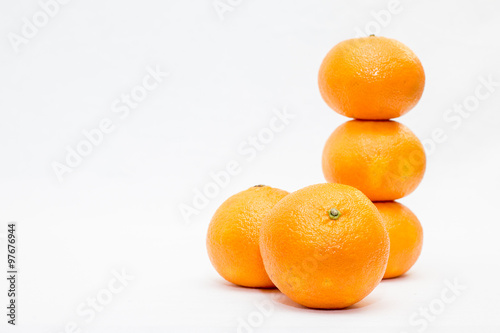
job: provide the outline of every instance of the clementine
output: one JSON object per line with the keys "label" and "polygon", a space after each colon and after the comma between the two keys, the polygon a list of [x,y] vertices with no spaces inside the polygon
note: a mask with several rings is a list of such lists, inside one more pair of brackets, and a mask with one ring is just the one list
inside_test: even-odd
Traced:
{"label": "clementine", "polygon": [[425,83],[425,75],[421,63],[413,51],[399,41],[383,37],[366,37],[351,39],[341,42],[331,49],[324,59],[319,70],[318,82],[321,95],[327,104],[338,113],[348,117],[360,119],[388,119],[398,117],[406,113],[415,106],[421,97]]}
{"label": "clementine", "polygon": [[395,202],[376,202],[375,205],[382,216],[384,225],[389,235],[390,241],[390,254],[384,278],[391,278],[399,276],[408,271],[416,262],[422,250],[423,238],[423,230],[419,220],[412,211],[402,204]]}
{"label": "clementine", "polygon": [[274,286],[265,271],[259,249],[259,232],[262,220],[265,216],[276,203],[288,194],[288,192],[267,186],[257,185],[230,197],[216,211],[209,225],[206,243],[209,257],[212,264],[219,274],[228,281],[238,285],[249,287],[261,287],[268,288]]}
{"label": "clementine", "polygon": [[331,135],[324,146],[322,161],[323,173],[328,182],[345,184],[353,186],[360,190],[373,201],[389,201],[404,197],[412,192],[422,180],[425,171],[426,161],[424,149],[420,141],[406,126],[394,121],[373,121],[353,120],[340,125]]}
{"label": "clementine", "polygon": [[380,215],[373,203],[362,193],[351,186],[327,183],[309,186],[290,194],[277,203],[262,222],[260,240],[260,248],[265,268],[273,283],[285,294],[299,304],[313,308],[345,308],[359,301],[369,294],[378,284],[382,278],[386,267],[389,254],[389,239]]}

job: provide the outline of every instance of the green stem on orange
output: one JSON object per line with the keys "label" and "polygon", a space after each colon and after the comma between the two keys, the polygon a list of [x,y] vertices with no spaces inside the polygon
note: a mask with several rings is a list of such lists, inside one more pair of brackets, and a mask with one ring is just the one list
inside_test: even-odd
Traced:
{"label": "green stem on orange", "polygon": [[337,220],[341,215],[340,211],[339,211],[335,208],[331,208],[328,212],[329,218],[333,220]]}

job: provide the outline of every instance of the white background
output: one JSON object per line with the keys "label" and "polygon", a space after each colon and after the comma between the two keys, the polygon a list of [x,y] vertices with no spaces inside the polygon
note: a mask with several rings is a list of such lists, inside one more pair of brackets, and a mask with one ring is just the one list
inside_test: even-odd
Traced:
{"label": "white background", "polygon": [[[210,1],[173,1],[75,0],[60,7],[59,12],[15,53],[8,34],[21,34],[24,16],[30,20],[41,8],[36,0],[0,1],[0,220],[4,234],[7,221],[18,221],[20,270],[19,293],[19,325],[14,330],[6,325],[5,309],[1,311],[0,332],[65,332],[65,325],[74,321],[82,332],[301,332],[367,332],[472,332],[499,332],[499,255],[500,86],[458,122],[444,120],[447,110],[466,101],[472,103],[481,77],[500,82],[499,1],[401,1],[398,12],[379,24],[373,14],[387,9],[389,1],[232,1],[232,10],[219,15]],[[321,311],[302,308],[275,291],[240,288],[225,282],[210,265],[205,248],[205,235],[212,213],[229,196],[258,183],[293,191],[323,180],[320,161],[323,144],[331,132],[347,119],[330,110],[319,96],[316,79],[319,65],[330,48],[367,27],[377,34],[398,39],[414,50],[424,65],[427,82],[420,104],[398,120],[411,128],[426,145],[428,157],[426,176],[418,189],[402,201],[419,217],[424,228],[424,249],[418,262],[406,276],[383,282],[365,300],[344,311]],[[84,137],[81,131],[96,128],[103,118],[111,118],[116,128],[60,183],[52,167],[54,161],[64,163],[67,146],[75,147]],[[222,171],[231,159],[239,162],[242,171],[188,221],[180,213],[180,204],[192,205],[195,190],[211,182],[210,173]],[[149,68],[158,67],[171,74],[124,120],[111,110],[112,102],[141,83]],[[249,161],[237,148],[267,127],[275,109],[286,109],[296,117]],[[105,290],[114,273],[123,269],[135,278],[91,320],[77,314],[77,307]],[[446,305],[439,300],[448,280],[467,287]],[[444,132],[447,139],[433,145],[428,141],[437,128]],[[260,313],[254,302],[272,301],[272,313]],[[422,323],[419,309],[433,307],[436,315]],[[1,278],[0,302],[7,304],[5,278]],[[5,267],[5,243],[2,239],[1,267]],[[249,319],[256,326],[246,330],[240,325]]]}

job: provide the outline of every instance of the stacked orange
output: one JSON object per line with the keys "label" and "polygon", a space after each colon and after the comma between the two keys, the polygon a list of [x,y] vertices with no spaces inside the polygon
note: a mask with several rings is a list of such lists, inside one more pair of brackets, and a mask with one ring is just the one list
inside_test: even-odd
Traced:
{"label": "stacked orange", "polygon": [[418,57],[406,46],[394,39],[372,36],[347,40],[338,44],[326,55],[320,68],[318,81],[321,95],[327,104],[339,114],[356,119],[343,123],[331,134],[324,148],[322,160],[323,173],[328,182],[350,185],[360,190],[375,204],[382,216],[390,238],[390,256],[384,278],[396,277],[406,272],[416,261],[421,251],[423,237],[420,223],[414,214],[406,207],[394,201],[410,194],[419,185],[425,172],[426,160],[423,145],[411,130],[401,123],[390,120],[406,113],[416,105],[423,92],[425,81],[424,71]]}
{"label": "stacked orange", "polygon": [[216,211],[208,227],[206,243],[210,261],[219,274],[228,281],[241,286],[257,288],[277,288],[297,303],[313,308],[334,309],[345,308],[361,300],[373,291],[382,279],[399,276],[411,268],[419,256],[422,245],[422,228],[417,218],[408,208],[394,201],[411,193],[419,185],[425,170],[425,155],[422,144],[407,127],[390,119],[403,115],[417,103],[423,92],[425,77],[420,61],[410,49],[395,40],[372,36],[342,42],[333,48],[324,59],[319,72],[319,85],[321,93],[328,105],[341,114],[356,119],[347,122],[336,129],[327,141],[323,154],[323,172],[328,183],[312,185],[291,193],[265,185],[257,185],[230,197]]}

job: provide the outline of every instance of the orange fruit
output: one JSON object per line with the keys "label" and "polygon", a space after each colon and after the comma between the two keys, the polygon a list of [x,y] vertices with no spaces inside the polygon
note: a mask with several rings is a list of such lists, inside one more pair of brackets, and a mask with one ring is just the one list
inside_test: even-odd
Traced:
{"label": "orange fruit", "polygon": [[389,201],[404,197],[413,191],[418,185],[422,179],[425,171],[426,161],[424,149],[420,141],[406,126],[394,121],[373,121],[353,120],[340,125],[331,135],[324,146],[322,161],[323,173],[328,182],[345,184],[353,186],[360,190],[373,201]]}
{"label": "orange fruit", "polygon": [[415,106],[422,95],[425,83],[425,75],[421,63],[413,51],[399,41],[383,37],[371,36],[346,40],[341,42],[331,49],[324,59],[320,67],[318,81],[320,92],[326,103],[334,110],[344,116],[360,119],[387,119],[399,117],[407,112]]}
{"label": "orange fruit", "polygon": [[274,287],[264,268],[259,248],[259,230],[264,217],[279,200],[286,196],[289,192],[267,186],[257,185],[230,197],[216,211],[209,225],[206,244],[210,260],[217,272],[226,280],[235,284],[247,287],[261,287],[265,288]]}
{"label": "orange fruit", "polygon": [[390,241],[390,252],[389,259],[384,278],[391,278],[399,276],[408,271],[416,262],[422,250],[423,238],[423,232],[422,227],[417,217],[405,206],[397,202],[376,202],[375,205],[379,211],[383,219],[384,225],[389,235]]}
{"label": "orange fruit", "polygon": [[389,254],[389,240],[388,235],[382,223],[382,218],[373,203],[357,189],[346,185],[326,183],[309,186],[290,194],[278,202],[262,222],[260,241],[260,248],[265,268],[273,283],[286,295],[299,304],[313,308],[344,308],[358,302],[366,296],[378,285],[384,274]]}

